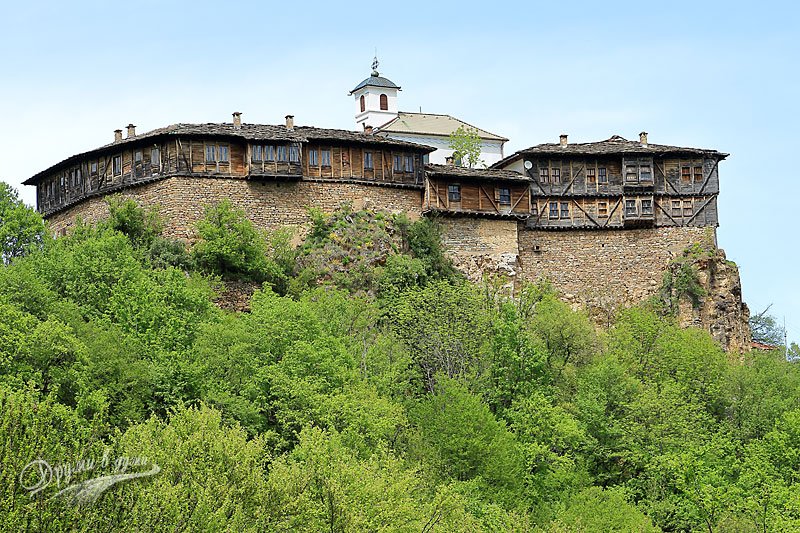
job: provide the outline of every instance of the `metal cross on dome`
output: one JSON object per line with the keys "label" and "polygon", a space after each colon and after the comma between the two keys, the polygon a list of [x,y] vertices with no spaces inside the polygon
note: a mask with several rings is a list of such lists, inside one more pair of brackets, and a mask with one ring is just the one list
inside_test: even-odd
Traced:
{"label": "metal cross on dome", "polygon": [[377,56],[375,56],[372,63],[372,68],[373,72],[372,75],[377,77],[378,73],[377,69],[379,65],[379,60],[378,62]]}

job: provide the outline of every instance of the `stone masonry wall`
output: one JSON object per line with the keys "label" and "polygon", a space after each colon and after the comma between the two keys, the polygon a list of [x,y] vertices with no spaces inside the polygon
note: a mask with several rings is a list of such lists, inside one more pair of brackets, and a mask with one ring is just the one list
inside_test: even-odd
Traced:
{"label": "stone masonry wall", "polygon": [[[356,209],[382,209],[392,212],[405,212],[412,220],[421,216],[422,190],[394,188],[349,183],[300,181],[292,182],[258,182],[229,179],[173,177],[164,180],[132,188],[121,193],[123,197],[131,197],[143,206],[157,206],[165,222],[165,236],[192,241],[194,237],[193,229],[195,224],[203,215],[205,206],[229,199],[236,207],[244,209],[250,219],[258,226],[269,230],[284,226],[296,228],[299,235],[304,233],[308,220],[307,207],[317,207],[329,213],[348,201]],[[108,217],[108,208],[103,197],[89,199],[47,219],[51,228],[57,234],[73,225],[78,215],[86,222],[96,222]]]}
{"label": "stone masonry wall", "polygon": [[484,274],[498,273],[515,280],[518,273],[519,261],[518,223],[514,220],[503,220],[460,217],[456,218],[440,218],[443,245],[450,255],[456,267],[467,275],[471,281],[480,281]]}

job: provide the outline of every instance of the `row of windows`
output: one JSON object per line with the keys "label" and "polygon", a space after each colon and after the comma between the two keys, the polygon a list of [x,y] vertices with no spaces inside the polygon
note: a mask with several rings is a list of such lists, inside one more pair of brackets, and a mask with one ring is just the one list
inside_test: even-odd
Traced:
{"label": "row of windows", "polygon": [[[461,188],[459,184],[448,184],[448,200],[451,202],[461,202]],[[498,190],[498,203],[501,205],[511,205],[511,192],[510,188],[504,187],[500,187]]]}
{"label": "row of windows", "polygon": [[[381,94],[379,98],[379,102],[380,110],[384,110],[384,111],[388,110],[388,98],[386,94]],[[361,94],[360,99],[360,111],[363,112],[366,110],[365,96]]]}
{"label": "row of windows", "polygon": [[[649,183],[653,182],[653,174],[651,165],[626,165],[625,176],[625,181],[629,183],[642,182]],[[696,182],[701,182],[704,178],[702,166],[691,167],[685,166],[681,168],[681,180],[685,183]],[[608,175],[606,167],[601,167],[596,169],[592,168],[586,170],[586,181],[590,184],[608,184]],[[556,185],[561,183],[561,168],[541,168],[539,171],[540,177],[539,181],[543,184],[551,183]]]}
{"label": "row of windows", "polygon": [[684,183],[690,183],[693,178],[695,183],[703,181],[703,166],[688,167],[684,166],[686,167],[681,167],[681,181]]}
{"label": "row of windows", "polygon": [[625,200],[625,216],[649,216],[653,215],[653,201],[649,199],[642,199],[640,204],[641,208],[641,212],[640,214],[637,208],[637,200]]}
{"label": "row of windows", "polygon": [[[604,184],[608,184],[608,175],[606,167],[601,167],[597,169],[591,168],[586,170],[586,177],[587,183],[593,184],[597,183]],[[541,168],[539,181],[544,184],[551,183],[556,185],[561,183],[561,168]]]}
{"label": "row of windows", "polygon": [[284,145],[253,145],[251,151],[251,161],[255,163],[268,162],[287,162],[298,163],[300,160],[299,148],[295,145],[286,146]]}
{"label": "row of windows", "polygon": [[230,158],[229,149],[228,145],[207,144],[205,147],[205,159],[206,163],[230,163]]}

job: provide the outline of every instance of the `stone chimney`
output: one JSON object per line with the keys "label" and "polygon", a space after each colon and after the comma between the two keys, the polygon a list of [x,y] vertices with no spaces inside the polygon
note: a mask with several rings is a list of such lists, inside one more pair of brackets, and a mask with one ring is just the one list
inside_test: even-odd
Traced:
{"label": "stone chimney", "polygon": [[286,115],[285,120],[286,118],[286,129],[289,130],[293,130],[294,128],[294,116],[292,115]]}
{"label": "stone chimney", "polygon": [[122,141],[122,130],[120,129],[116,129],[118,130],[114,130],[114,143]]}
{"label": "stone chimney", "polygon": [[642,146],[647,147],[648,145],[648,137],[647,139],[648,133],[643,131],[639,134],[640,143]]}
{"label": "stone chimney", "polygon": [[128,124],[127,127],[127,138],[130,138],[135,136],[135,126],[132,124]]}
{"label": "stone chimney", "polygon": [[241,128],[241,112],[235,112],[232,114],[233,120],[233,126],[235,130],[240,130]]}
{"label": "stone chimney", "polygon": [[364,125],[364,133],[367,135],[372,135],[373,133],[373,126],[365,124]]}
{"label": "stone chimney", "polygon": [[568,135],[566,134],[561,134],[560,137],[560,145],[563,149],[564,148],[568,145]]}

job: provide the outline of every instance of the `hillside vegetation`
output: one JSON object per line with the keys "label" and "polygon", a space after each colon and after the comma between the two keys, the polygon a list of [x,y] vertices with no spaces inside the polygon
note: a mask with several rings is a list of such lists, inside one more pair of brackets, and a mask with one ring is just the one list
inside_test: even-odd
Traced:
{"label": "hillside vegetation", "polygon": [[[435,223],[346,208],[332,215],[311,212],[312,226],[302,245],[294,248],[289,232],[262,233],[228,203],[209,207],[193,248],[161,237],[158,215],[116,198],[108,221],[96,227],[80,225],[66,237],[50,240],[32,213],[25,213],[25,246],[16,243],[0,273],[0,530],[5,531],[582,531],[790,531],[800,527],[800,371],[776,353],[752,352],[742,362],[730,360],[704,331],[679,329],[658,304],[620,311],[609,330],[597,331],[585,315],[564,305],[546,283],[524,286],[512,300],[497,288],[503,283],[469,284],[453,268],[442,251]],[[54,465],[104,457],[143,457],[161,469],[157,474],[113,485],[93,503],[55,495],[68,481],[29,495],[40,476],[25,466],[40,458]],[[233,314],[214,305],[214,297],[229,278],[264,283],[251,300],[249,313]],[[77,473],[73,483],[95,478],[91,472]]]}

